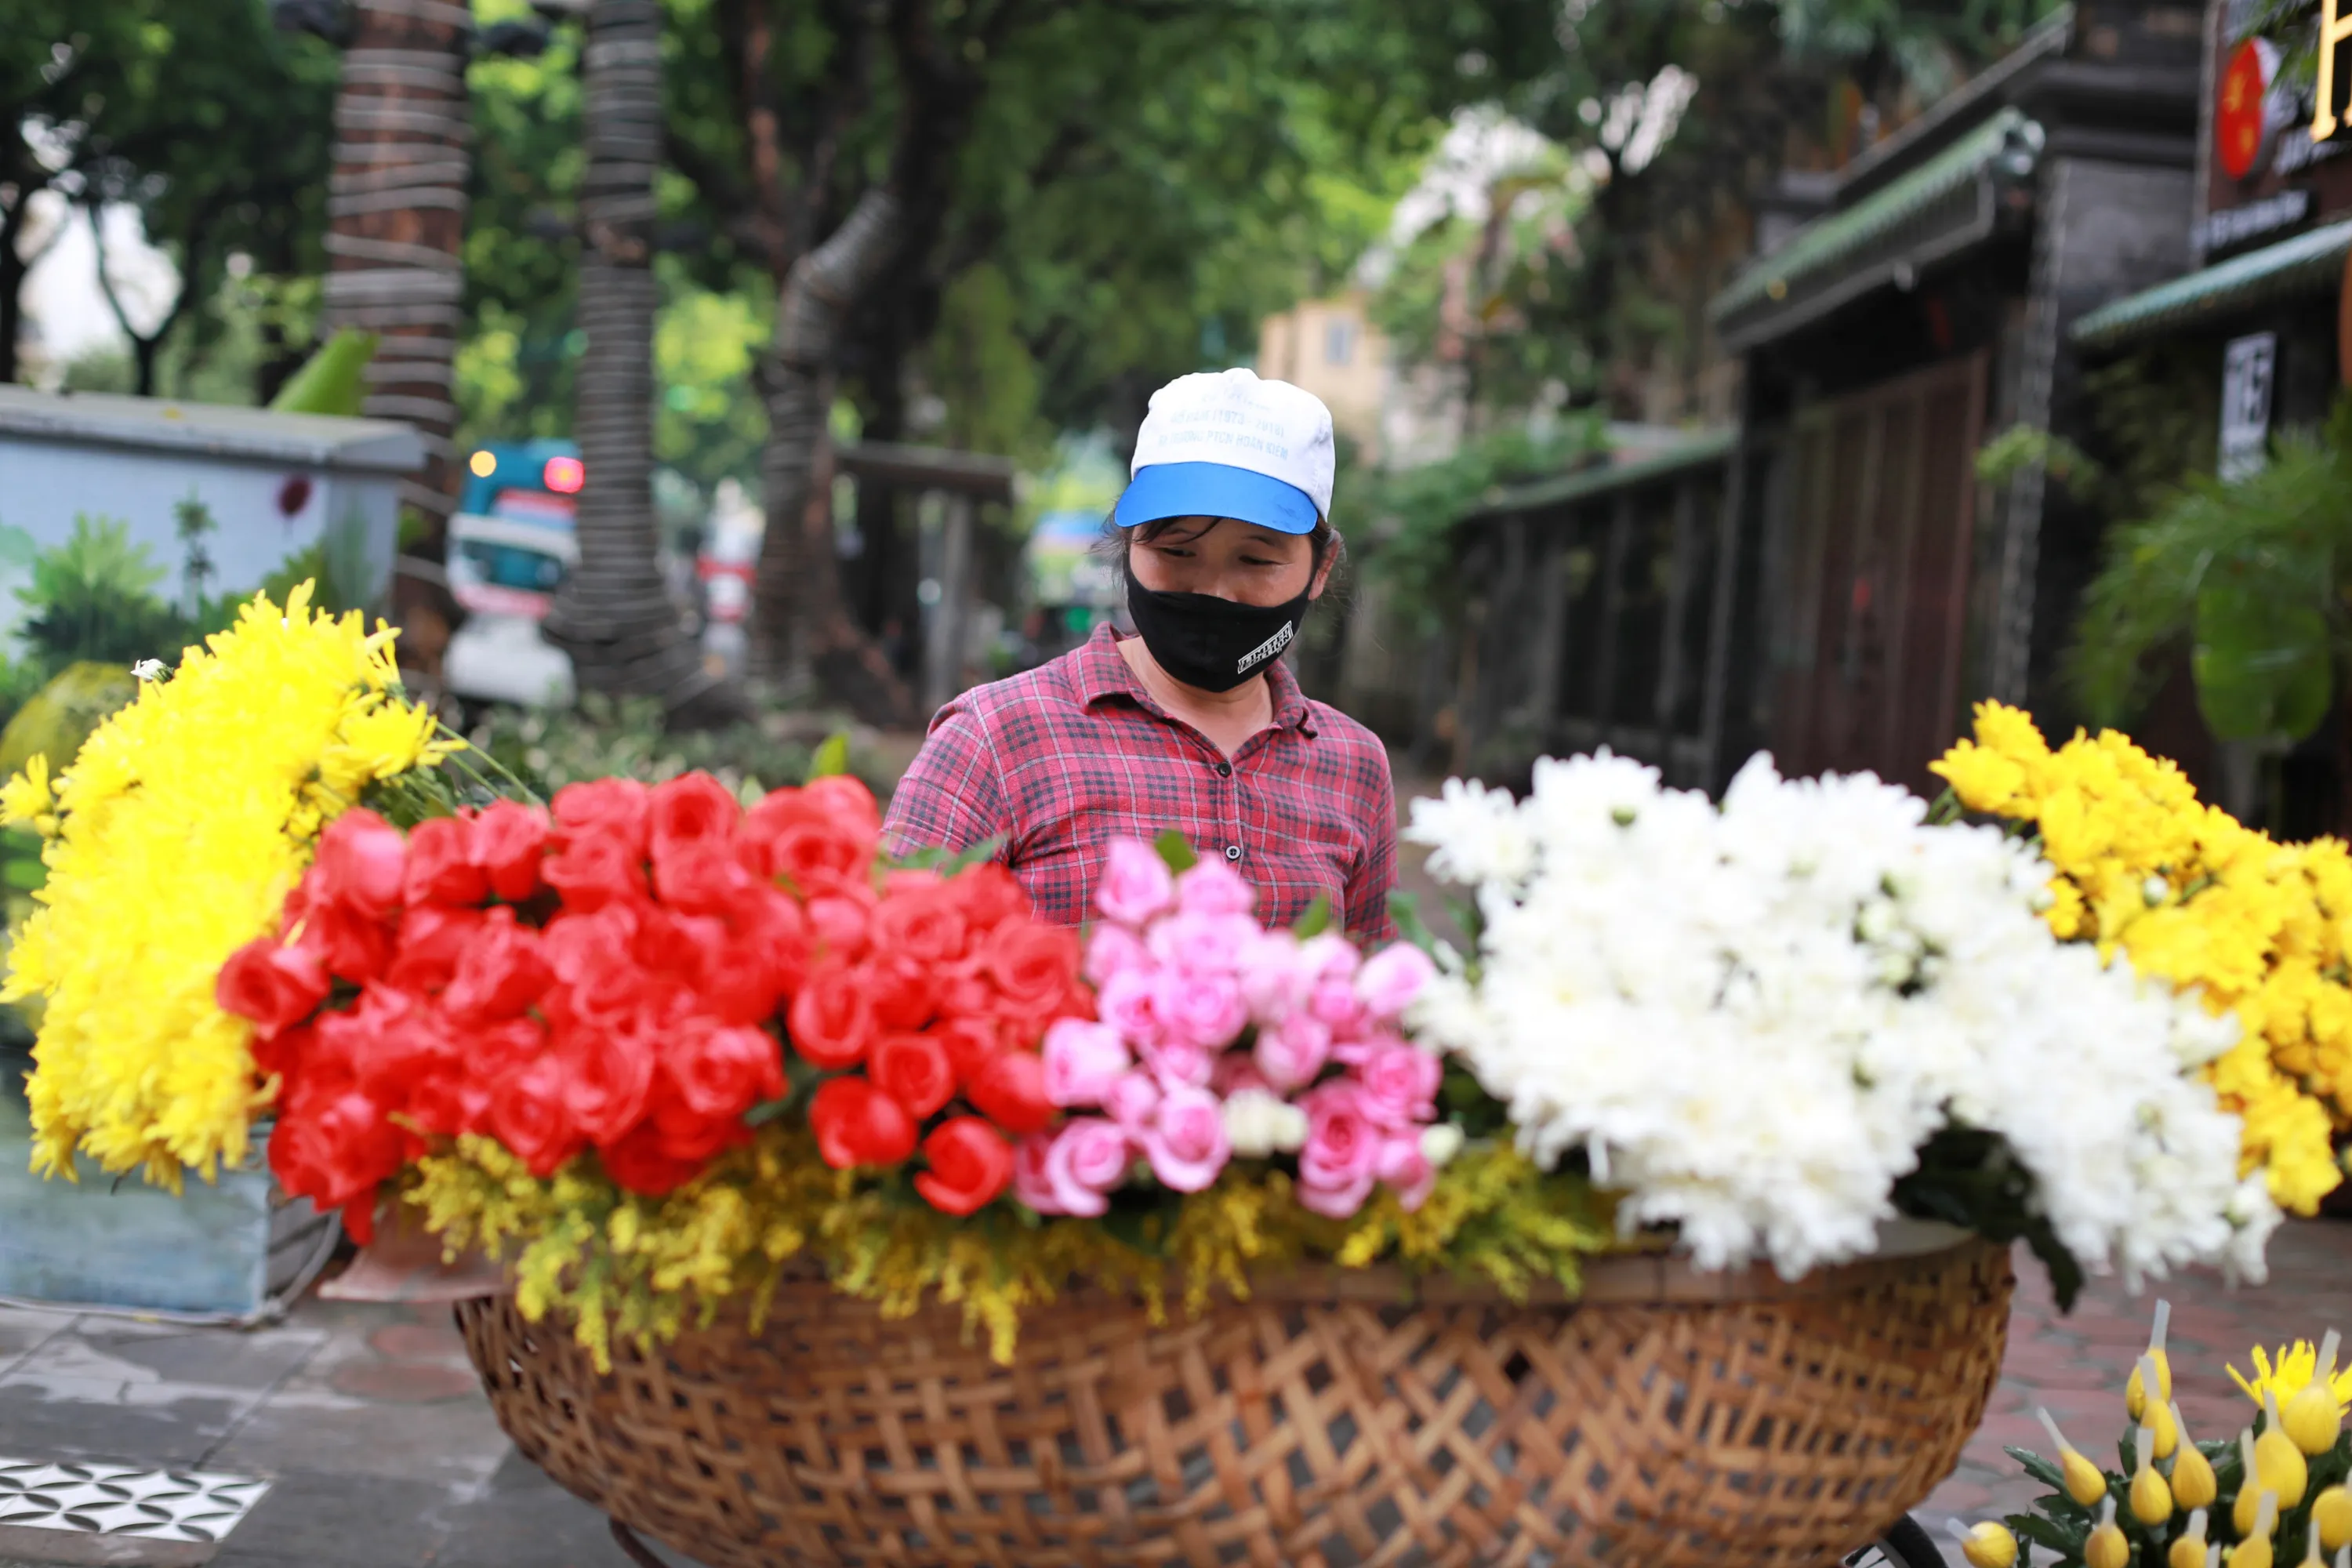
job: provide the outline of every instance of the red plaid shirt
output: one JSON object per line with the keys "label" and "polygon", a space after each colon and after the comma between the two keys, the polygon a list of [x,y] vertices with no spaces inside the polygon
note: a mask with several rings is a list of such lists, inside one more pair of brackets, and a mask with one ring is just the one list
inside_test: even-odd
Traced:
{"label": "red plaid shirt", "polygon": [[968,691],[938,711],[926,742],[892,797],[883,837],[893,854],[935,845],[959,850],[1002,833],[1007,841],[999,856],[1028,891],[1042,919],[1070,925],[1093,917],[1092,893],[1110,840],[1121,835],[1150,840],[1172,826],[1205,857],[1222,854],[1258,889],[1257,918],[1272,926],[1291,923],[1320,892],[1330,895],[1334,915],[1352,936],[1380,942],[1394,934],[1386,899],[1396,879],[1397,830],[1391,776],[1383,745],[1361,725],[1325,704],[1304,698],[1292,673],[1278,662],[1268,669],[1274,720],[1228,760],[1202,733],[1159,707],[1118,650],[1116,635],[1105,626],[1086,645],[1034,670]]}

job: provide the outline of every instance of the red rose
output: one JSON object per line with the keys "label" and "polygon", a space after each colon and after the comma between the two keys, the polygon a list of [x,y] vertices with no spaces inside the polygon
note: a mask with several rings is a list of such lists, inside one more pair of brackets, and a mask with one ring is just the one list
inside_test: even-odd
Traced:
{"label": "red rose", "polygon": [[884,952],[860,966],[877,1025],[887,1029],[919,1029],[937,1013],[936,978],[929,968],[918,961]]}
{"label": "red rose", "polygon": [[870,789],[860,780],[849,774],[834,774],[809,781],[800,792],[803,800],[857,828],[878,837],[882,815]]}
{"label": "red rose", "polygon": [[896,1100],[918,1121],[924,1121],[942,1108],[957,1089],[956,1072],[940,1040],[922,1034],[898,1033],[882,1036],[873,1047],[866,1070],[873,1084]]}
{"label": "red rose", "polygon": [[544,860],[540,870],[544,882],[559,893],[567,910],[592,911],[616,902],[638,902],[646,898],[646,879],[641,853],[614,837],[597,836],[576,838],[563,849]]}
{"label": "red rose", "polygon": [[739,862],[724,841],[693,840],[666,847],[656,842],[654,862],[654,883],[658,897],[667,904],[693,911],[716,912],[731,910],[763,889],[764,885]]}
{"label": "red rose", "polygon": [[1007,1132],[1018,1137],[1041,1131],[1053,1120],[1055,1109],[1047,1095],[1042,1058],[1025,1050],[1003,1051],[982,1068],[964,1092],[973,1107]]}
{"label": "red rose", "polygon": [[700,1168],[730,1146],[751,1140],[751,1130],[736,1118],[710,1118],[698,1113],[673,1098],[658,1104],[640,1132],[650,1128],[663,1154],[674,1160],[688,1162]]}
{"label": "red rose", "polygon": [[781,1048],[773,1037],[756,1028],[717,1025],[708,1020],[695,1020],[678,1033],[664,1059],[664,1067],[680,1101],[702,1118],[735,1119],[761,1100],[780,1097],[785,1089]]}
{"label": "red rose", "polygon": [[992,1017],[1000,1001],[994,989],[986,980],[977,959],[970,958],[939,967],[931,973],[937,1011],[942,1017]]}
{"label": "red rose", "polygon": [[810,898],[804,909],[818,949],[845,962],[854,963],[864,955],[869,943],[870,923],[876,902],[868,889],[848,888]]}
{"label": "red rose", "polygon": [[478,1081],[445,1073],[428,1076],[410,1096],[405,1114],[421,1132],[451,1139],[462,1132],[481,1132],[488,1130],[492,1091]]}
{"label": "red rose", "polygon": [[449,1016],[463,1024],[477,1025],[520,1016],[533,1005],[554,981],[554,973],[542,951],[542,940],[537,931],[518,926],[512,908],[501,905],[491,910],[463,953],[441,1001]]}
{"label": "red rose", "polygon": [[399,905],[404,886],[407,844],[398,830],[372,811],[358,807],[343,813],[326,827],[319,841],[315,868],[323,895],[371,916],[383,917]]}
{"label": "red rose", "polygon": [[706,1159],[680,1159],[666,1152],[659,1131],[649,1121],[613,1145],[599,1148],[598,1156],[607,1173],[623,1188],[646,1196],[664,1197],[699,1173]]}
{"label": "red rose", "polygon": [[549,1059],[561,1063],[565,1104],[572,1124],[591,1142],[602,1146],[615,1143],[645,1117],[651,1097],[657,1055],[651,1041],[635,1029],[574,1029],[558,1036]]}
{"label": "red rose", "polygon": [[547,1041],[546,1027],[534,1017],[523,1016],[468,1028],[461,1044],[467,1073],[473,1082],[493,1088],[525,1069],[544,1052]]}
{"label": "red rose", "polygon": [[1058,1005],[1080,972],[1080,945],[1076,930],[1032,921],[1003,923],[992,932],[981,952],[986,971],[1003,996],[1018,1009],[1041,1012]]}
{"label": "red rose", "polygon": [[483,928],[484,911],[473,909],[454,909],[430,904],[411,907],[403,912],[390,963],[383,973],[383,983],[395,988],[420,994],[437,992],[448,984],[467,950]]}
{"label": "red rose", "polygon": [[564,1067],[552,1055],[542,1056],[508,1081],[493,1098],[490,1122],[500,1143],[524,1162],[533,1174],[544,1179],[577,1154],[583,1142],[568,1112]]}
{"label": "red rose", "polygon": [[503,799],[486,806],[473,821],[473,847],[475,858],[488,875],[491,889],[501,900],[517,903],[528,900],[539,891],[541,868],[551,829],[546,809]]}
{"label": "red rose", "polygon": [[869,829],[860,819],[845,819],[803,791],[780,790],[766,796],[747,814],[739,842],[739,853],[751,871],[764,878],[785,877],[803,895],[864,883],[878,840],[878,823]]}
{"label": "red rose", "polygon": [[772,1016],[782,1000],[798,992],[805,982],[811,959],[809,923],[801,907],[788,896],[771,888],[761,888],[729,915],[735,939],[728,969],[756,979],[756,984],[714,985],[709,993],[714,1010],[741,1022],[759,1022]]}
{"label": "red rose", "polygon": [[668,975],[699,991],[724,974],[730,966],[729,932],[725,923],[715,916],[687,914],[657,905],[641,910],[631,949],[637,963],[649,971]]}
{"label": "red rose", "polygon": [[371,1218],[377,1185],[399,1171],[404,1142],[380,1103],[355,1089],[344,1089],[334,1092],[297,1097],[272,1131],[269,1147],[270,1167],[289,1194],[310,1198],[320,1207],[352,1206]]}
{"label": "red rose", "polygon": [[315,1027],[316,1058],[348,1074],[359,1089],[389,1107],[404,1106],[410,1093],[430,1074],[455,1070],[461,1056],[456,1039],[425,1002],[387,987],[368,987],[352,1009],[324,1014]]}
{"label": "red rose", "polygon": [[940,888],[945,879],[940,872],[926,868],[894,868],[886,872],[883,878],[883,895],[885,899],[907,897]]}
{"label": "red rose", "polygon": [[561,913],[551,920],[543,931],[544,950],[560,979],[577,983],[583,976],[633,963],[634,942],[642,923],[639,905],[609,904],[592,913]]}
{"label": "red rose", "polygon": [[609,840],[631,858],[643,858],[648,844],[649,792],[643,784],[621,776],[564,785],[552,799],[555,836],[559,847],[569,847],[593,840]]}
{"label": "red rose", "polygon": [[420,822],[411,832],[404,885],[404,900],[412,906],[431,903],[458,906],[478,905],[488,895],[489,889],[488,875],[475,860],[474,825],[461,817],[436,817]]}
{"label": "red rose", "polygon": [[932,1132],[921,1146],[929,1170],[917,1173],[912,1180],[917,1192],[936,1208],[950,1215],[966,1217],[995,1199],[1012,1180],[1013,1150],[1002,1135],[979,1118],[967,1116],[950,1119]]}
{"label": "red rose", "polygon": [[308,1025],[282,1029],[267,1037],[257,1035],[249,1047],[257,1071],[266,1078],[274,1076],[289,1079],[303,1068],[314,1038],[314,1031]]}
{"label": "red rose", "polygon": [[845,1077],[826,1080],[813,1097],[809,1115],[823,1160],[835,1170],[863,1166],[892,1167],[904,1163],[914,1152],[917,1142],[917,1125],[899,1104],[863,1078]]}
{"label": "red rose", "polygon": [[793,1050],[812,1065],[828,1070],[842,1070],[864,1062],[877,1027],[864,974],[843,966],[819,965],[793,1001],[788,1016],[788,1039]]}
{"label": "red rose", "polygon": [[929,964],[944,963],[961,957],[967,944],[966,917],[957,900],[944,885],[918,891],[886,895],[872,921],[871,941],[883,952]]}
{"label": "red rose", "polygon": [[649,796],[650,845],[656,861],[688,845],[729,846],[744,812],[728,788],[706,772],[692,772],[654,786]]}
{"label": "red rose", "polygon": [[215,983],[215,1003],[223,1011],[251,1019],[263,1040],[307,1017],[327,995],[331,982],[317,950],[286,945],[273,936],[264,936],[244,945],[223,965]]}
{"label": "red rose", "polygon": [[929,1033],[936,1037],[946,1053],[959,1086],[968,1085],[1003,1048],[995,1025],[985,1017],[949,1016],[935,1024]]}
{"label": "red rose", "polygon": [[1031,900],[1012,872],[1002,863],[992,861],[965,868],[949,880],[948,889],[962,907],[969,928],[976,934],[992,929],[1006,921],[1028,917],[1032,911]]}
{"label": "red rose", "polygon": [[301,915],[299,945],[314,952],[331,974],[362,984],[380,976],[391,959],[394,944],[392,928],[383,921],[341,902],[322,898],[308,906]]}

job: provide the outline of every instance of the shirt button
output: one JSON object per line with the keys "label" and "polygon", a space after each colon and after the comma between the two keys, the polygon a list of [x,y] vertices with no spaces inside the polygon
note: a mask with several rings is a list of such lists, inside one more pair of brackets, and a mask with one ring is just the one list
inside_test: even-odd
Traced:
{"label": "shirt button", "polygon": [[1216,770],[1221,776],[1231,776],[1233,770],[1232,764],[1228,762],[1221,762],[1216,764]]}
{"label": "shirt button", "polygon": [[1241,845],[1236,844],[1226,847],[1225,857],[1230,861],[1237,861],[1242,858],[1243,850]]}

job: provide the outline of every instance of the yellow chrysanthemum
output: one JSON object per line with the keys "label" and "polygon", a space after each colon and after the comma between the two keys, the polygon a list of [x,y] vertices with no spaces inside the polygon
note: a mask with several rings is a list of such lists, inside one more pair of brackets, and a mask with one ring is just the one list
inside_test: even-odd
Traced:
{"label": "yellow chrysanthemum", "polygon": [[[2298,1340],[2291,1346],[2282,1347],[2274,1357],[2258,1344],[2250,1351],[2256,1374],[2251,1379],[2241,1373],[2232,1363],[2225,1368],[2231,1376],[2258,1408],[2264,1404],[2264,1393],[2274,1391],[2282,1407],[2314,1380],[2317,1371],[2318,1351],[2310,1342]],[[2336,1398],[2339,1417],[2352,1406],[2352,1366],[2335,1370],[2328,1387]]]}
{"label": "yellow chrysanthemum", "polygon": [[2056,875],[2045,919],[2061,939],[2095,941],[2105,955],[2121,948],[2137,972],[2200,991],[2212,1010],[2235,1013],[2244,1032],[2238,1046],[2205,1069],[2223,1103],[2242,1118],[2245,1170],[2262,1169],[2275,1200],[2306,1215],[2344,1176],[2333,1143],[2352,1122],[2352,850],[2334,838],[2283,846],[2201,801],[2181,770],[2114,731],[2077,736],[2053,752],[2024,712],[1990,701],[1977,707],[1974,741],[1959,741],[1934,768],[1970,809],[2032,823]]}
{"label": "yellow chrysanthemum", "polygon": [[270,925],[308,860],[316,831],[373,783],[447,754],[428,712],[398,698],[390,630],[367,634],[357,613],[336,618],[311,611],[307,584],[280,609],[259,595],[203,648],[189,648],[172,679],[143,684],[135,701],[103,722],[54,781],[39,760],[0,792],[0,812],[44,833],[47,881],[11,951],[5,1000],[40,994],[46,1001],[29,1084],[37,1168],[71,1177],[77,1149],[112,1173],[142,1169],[151,1181],[175,1187],[188,1167],[210,1178],[219,1163],[243,1161],[257,1094],[247,1025],[215,1007],[214,981],[226,956]]}

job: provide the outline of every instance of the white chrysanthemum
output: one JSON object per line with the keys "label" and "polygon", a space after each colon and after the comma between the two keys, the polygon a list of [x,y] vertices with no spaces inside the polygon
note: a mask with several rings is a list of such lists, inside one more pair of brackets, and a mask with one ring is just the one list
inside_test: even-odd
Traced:
{"label": "white chrysanthemum", "polygon": [[1605,754],[1538,764],[1528,799],[1450,781],[1441,800],[1417,802],[1408,838],[1431,847],[1433,870],[1474,887],[1486,921],[1475,985],[1454,964],[1426,989],[1409,1017],[1417,1033],[1453,1050],[1507,1108],[1524,1148],[1547,1165],[1579,1149],[1601,1181],[1624,1193],[1624,1225],[1672,1224],[1697,1262],[1719,1268],[1766,1256],[1788,1275],[1867,1251],[1923,1144],[1950,1124],[1998,1132],[2034,1178],[2037,1205],[2084,1266],[2137,1276],[2210,1259],[2254,1273],[2276,1211],[2236,1177],[2240,1127],[2189,1070],[2229,1045],[2236,1026],[2083,946],[2058,943],[2036,912],[2051,871],[2039,858],[1991,827],[1927,826],[1918,797],[1866,775],[1783,781],[1761,754],[1739,772],[1718,807],[1697,793],[1662,790],[1655,770]]}

